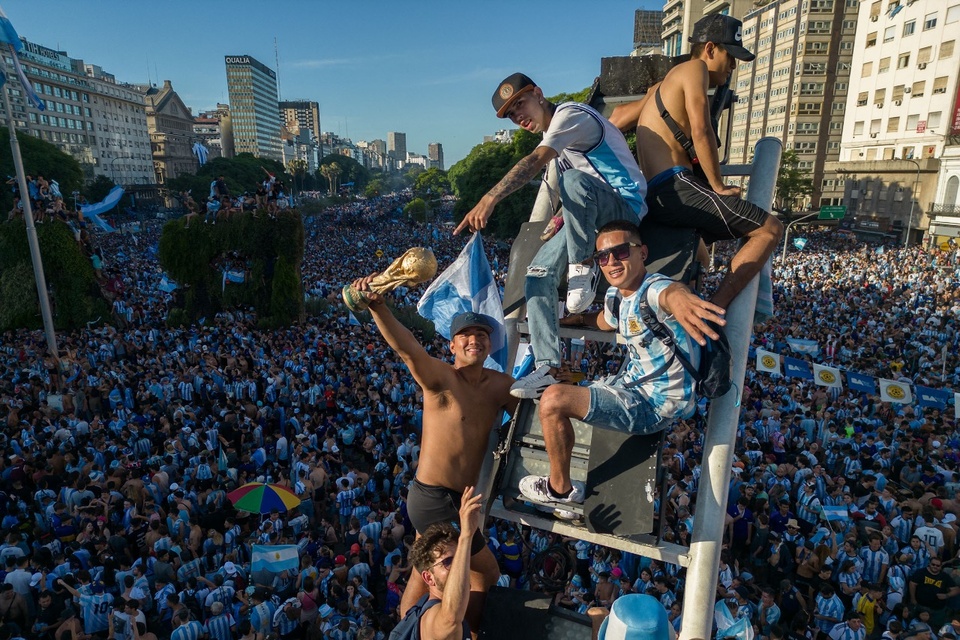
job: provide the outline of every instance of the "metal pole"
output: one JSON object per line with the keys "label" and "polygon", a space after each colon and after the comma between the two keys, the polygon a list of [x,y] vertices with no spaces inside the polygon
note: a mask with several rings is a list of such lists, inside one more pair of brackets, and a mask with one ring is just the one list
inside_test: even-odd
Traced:
{"label": "metal pole", "polygon": [[[745,375],[748,346],[753,327],[759,281],[757,275],[733,301],[727,311],[726,334],[731,346],[733,364],[732,377],[736,388],[722,397],[711,401],[705,435],[703,467],[705,471],[702,476],[694,518],[694,525],[690,550],[691,563],[688,568],[683,605],[684,617],[681,639],[711,638],[714,615],[713,605],[718,581],[718,570],[727,504],[728,489],[739,421],[740,398]],[[783,143],[776,138],[764,137],[757,143],[751,178],[748,201],[769,211],[771,207]]]}
{"label": "metal pole", "polygon": [[781,265],[785,262],[786,253],[787,251],[789,231],[793,225],[816,215],[819,215],[819,211],[814,213],[808,214],[788,223],[785,227],[784,234],[784,241],[781,258]]}
{"label": "metal pole", "polygon": [[908,224],[905,234],[904,241],[904,248],[909,245],[910,232],[913,224],[913,214],[917,196],[917,192],[919,187],[920,165],[918,161],[912,159],[902,158],[902,160],[914,163],[917,169],[913,192],[911,194],[911,203]]}
{"label": "metal pole", "polygon": [[2,93],[10,139],[11,150],[19,185],[28,241],[46,340],[49,353],[55,360],[59,359],[57,344],[45,279],[36,229],[32,213],[29,190],[27,183],[7,87],[2,87]]}

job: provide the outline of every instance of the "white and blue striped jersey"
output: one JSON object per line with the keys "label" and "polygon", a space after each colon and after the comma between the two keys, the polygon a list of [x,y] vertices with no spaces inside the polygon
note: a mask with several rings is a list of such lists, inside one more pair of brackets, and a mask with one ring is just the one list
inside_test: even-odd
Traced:
{"label": "white and blue striped jersey", "polygon": [[695,381],[668,347],[664,345],[642,321],[640,313],[640,303],[645,297],[651,311],[673,336],[676,345],[687,357],[694,369],[700,365],[700,346],[693,341],[675,318],[667,315],[659,303],[660,293],[674,282],[661,274],[648,274],[638,290],[630,296],[623,298],[614,286],[607,290],[604,306],[604,320],[611,326],[617,327],[618,333],[626,339],[629,358],[626,368],[610,383],[619,388],[640,380],[659,370],[659,375],[641,383],[636,389],[642,393],[658,415],[664,418],[675,417],[688,418],[696,411]]}
{"label": "white and blue striped jersey", "polygon": [[884,566],[889,566],[889,554],[881,548],[876,551],[872,551],[868,546],[860,550],[860,556],[864,563],[863,574],[863,578],[866,582],[875,583],[880,582],[881,573]]}
{"label": "white and blue striped jersey", "polygon": [[830,630],[829,635],[832,640],[865,640],[866,634],[866,628],[862,623],[856,631],[848,625],[850,624],[845,622],[836,625]]}
{"label": "white and blue striped jersey", "polygon": [[99,593],[101,594],[80,595],[79,600],[84,626],[84,630],[87,635],[91,635],[100,632],[104,632],[108,630],[111,605],[114,599],[112,595],[108,593]]}
{"label": "white and blue striped jersey", "polygon": [[195,620],[191,620],[173,629],[169,640],[200,640],[204,632],[204,628],[202,624]]}
{"label": "white and blue striped jersey", "polygon": [[228,611],[219,615],[207,619],[204,628],[210,640],[233,640],[234,635],[232,629],[237,624],[233,617]]}
{"label": "white and blue striped jersey", "polygon": [[[827,599],[822,595],[818,594],[816,598],[816,614],[838,620],[842,620],[844,616],[844,605],[836,594]],[[819,629],[825,633],[829,633],[837,623],[826,620],[819,619],[816,621]]]}
{"label": "white and blue striped jersey", "polygon": [[584,104],[569,102],[558,106],[539,146],[550,148],[558,154],[557,165],[560,174],[569,169],[576,169],[605,182],[618,192],[640,219],[646,215],[648,208],[645,200],[647,184],[621,132],[594,109]]}

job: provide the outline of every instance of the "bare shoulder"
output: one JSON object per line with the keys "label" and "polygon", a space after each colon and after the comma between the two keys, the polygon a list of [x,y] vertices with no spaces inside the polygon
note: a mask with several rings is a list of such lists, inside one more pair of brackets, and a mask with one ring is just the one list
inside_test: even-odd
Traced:
{"label": "bare shoulder", "polygon": [[687,87],[692,83],[697,84],[702,83],[707,76],[707,69],[706,64],[702,61],[698,59],[684,62],[672,68],[667,74],[661,84],[663,93],[673,93],[679,89],[681,90]]}

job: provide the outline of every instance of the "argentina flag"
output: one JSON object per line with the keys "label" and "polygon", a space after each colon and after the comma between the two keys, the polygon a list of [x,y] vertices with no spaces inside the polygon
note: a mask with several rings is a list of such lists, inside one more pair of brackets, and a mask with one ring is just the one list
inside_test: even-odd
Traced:
{"label": "argentina flag", "polygon": [[501,297],[499,290],[483,248],[480,233],[475,233],[453,263],[435,279],[418,303],[418,311],[420,315],[433,322],[437,331],[449,340],[451,322],[456,315],[470,311],[487,315],[495,319],[499,326],[491,336],[491,354],[485,363],[486,367],[502,372],[506,370],[507,348]]}
{"label": "argentina flag", "polygon": [[299,569],[299,550],[297,545],[253,545],[252,553],[251,572],[267,571],[277,573],[289,569]]}
{"label": "argentina flag", "polygon": [[199,142],[195,142],[192,148],[193,153],[197,158],[198,162],[202,167],[207,161],[208,155],[208,151],[206,147]]}
{"label": "argentina flag", "polygon": [[[36,93],[32,84],[27,77],[21,65],[17,53],[24,47],[16,31],[4,12],[0,8],[0,42],[9,46],[14,68],[29,102],[37,109],[42,111],[46,109],[45,103]],[[0,86],[6,81],[6,76],[0,72]]]}
{"label": "argentina flag", "polygon": [[816,340],[800,339],[790,337],[786,337],[786,341],[790,347],[794,352],[808,354],[812,356],[817,356],[820,351],[819,345]]}

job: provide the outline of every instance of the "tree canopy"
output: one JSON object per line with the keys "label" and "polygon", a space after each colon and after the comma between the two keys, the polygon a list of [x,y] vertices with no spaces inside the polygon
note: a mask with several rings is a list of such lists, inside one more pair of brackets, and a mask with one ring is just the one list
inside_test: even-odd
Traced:
{"label": "tree canopy", "polygon": [[[33,176],[42,175],[48,180],[57,180],[61,192],[66,198],[73,190],[82,190],[84,177],[80,164],[71,156],[61,151],[55,146],[45,141],[24,133],[18,133],[17,137],[21,151],[25,173]],[[15,177],[15,171],[8,129],[4,128],[0,130],[0,175],[7,177]],[[12,209],[13,197],[11,190],[5,189],[0,204],[4,212]]]}
{"label": "tree canopy", "polygon": [[782,155],[776,186],[776,209],[788,215],[794,210],[798,202],[813,192],[813,182],[808,170],[799,168],[800,160],[795,150],[787,150]]}
{"label": "tree canopy", "polygon": [[199,168],[195,174],[181,175],[169,181],[168,187],[176,193],[191,190],[195,200],[202,200],[208,196],[211,182],[222,174],[231,194],[236,194],[254,191],[256,187],[266,176],[264,169],[292,185],[291,175],[287,174],[281,162],[259,158],[249,153],[241,153],[232,158],[215,158]]}

